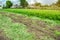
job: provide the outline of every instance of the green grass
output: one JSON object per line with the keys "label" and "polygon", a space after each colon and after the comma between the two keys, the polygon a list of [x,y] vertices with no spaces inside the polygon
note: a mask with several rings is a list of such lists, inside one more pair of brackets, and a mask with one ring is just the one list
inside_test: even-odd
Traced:
{"label": "green grass", "polygon": [[54,31],[56,36],[60,36],[60,31],[56,30]]}
{"label": "green grass", "polygon": [[0,29],[2,29],[6,35],[8,37],[12,40],[34,40],[34,36],[30,33],[27,32],[27,29],[25,25],[18,23],[13,23],[12,21],[9,17],[3,16],[1,13],[0,15]]}
{"label": "green grass", "polygon": [[[47,22],[47,24],[51,26],[52,24],[53,26],[57,24],[59,25],[60,24],[60,10],[38,10],[38,9],[3,9],[3,10],[0,10],[0,11],[5,11],[5,12],[13,12],[13,13],[16,13],[16,14],[19,13],[20,14],[29,16],[31,19],[38,19],[39,20],[39,19],[44,21]],[[22,24],[19,24],[19,23],[13,23],[11,22],[11,19],[8,18],[7,22],[5,22],[6,20],[3,20],[6,19],[7,17],[6,18],[3,17],[3,19],[0,21],[0,25],[2,25],[1,23],[3,23],[3,24],[5,23],[9,25],[9,27],[6,28],[6,27],[3,27],[1,26],[1,28],[4,29],[6,34],[9,34],[7,36],[11,36],[9,38],[12,38],[12,40],[14,39],[14,40],[33,40],[33,36],[30,34],[26,32],[26,26]],[[54,33],[56,34],[56,36],[60,35],[60,32],[59,31],[54,31]],[[20,34],[20,36],[16,38],[17,34]],[[19,38],[19,37],[22,37],[22,38]],[[10,28],[9,30],[8,28]],[[21,31],[19,31],[20,29]],[[1,18],[2,18],[0,15]],[[56,22],[58,22],[56,23]],[[58,23],[59,23],[59,24]],[[51,24],[51,25],[50,25]],[[19,31],[19,32],[18,31]],[[24,34],[24,35],[23,34]],[[22,35],[23,35],[23,36]]]}
{"label": "green grass", "polygon": [[60,20],[60,10],[44,10],[32,9],[4,9],[4,11],[17,13],[26,15],[30,16],[34,16],[39,17],[45,19],[56,20]]}

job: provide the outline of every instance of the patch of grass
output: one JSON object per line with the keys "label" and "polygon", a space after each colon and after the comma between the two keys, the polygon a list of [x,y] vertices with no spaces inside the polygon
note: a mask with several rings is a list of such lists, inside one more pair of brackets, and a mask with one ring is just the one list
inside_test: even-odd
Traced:
{"label": "patch of grass", "polygon": [[4,11],[12,12],[22,14],[30,16],[34,16],[39,17],[45,19],[56,20],[60,20],[60,11],[58,10],[44,10],[32,9],[4,9]]}
{"label": "patch of grass", "polygon": [[34,17],[30,16],[31,19],[36,19],[34,20],[38,19],[36,20],[41,20],[45,22],[46,23],[48,23],[46,24],[51,26],[52,24],[53,26],[57,24],[57,23],[60,24],[60,20],[59,23],[56,21],[47,19],[37,18],[39,17]]}
{"label": "patch of grass", "polygon": [[5,34],[6,34],[6,36],[10,38],[12,40],[34,40],[34,35],[31,34],[33,33],[28,33],[27,30],[26,26],[22,24],[18,23],[13,23],[12,21],[9,17],[3,16],[1,13],[0,15],[0,29],[3,29]]}
{"label": "patch of grass", "polygon": [[54,31],[56,36],[60,36],[60,31],[56,30]]}

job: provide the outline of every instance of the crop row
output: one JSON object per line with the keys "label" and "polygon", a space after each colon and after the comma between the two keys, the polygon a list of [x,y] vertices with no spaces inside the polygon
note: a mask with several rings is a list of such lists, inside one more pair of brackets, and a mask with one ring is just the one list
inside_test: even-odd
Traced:
{"label": "crop row", "polygon": [[30,16],[34,16],[47,19],[56,20],[60,20],[60,10],[44,10],[32,9],[5,9],[5,11],[18,13],[23,14]]}

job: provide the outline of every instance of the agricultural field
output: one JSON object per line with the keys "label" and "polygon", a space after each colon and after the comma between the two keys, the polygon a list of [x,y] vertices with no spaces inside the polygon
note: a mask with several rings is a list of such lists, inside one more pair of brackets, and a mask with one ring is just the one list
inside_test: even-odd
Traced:
{"label": "agricultural field", "polygon": [[[22,24],[22,23],[14,23],[14,22],[12,22],[12,19],[10,17],[7,17],[12,14],[8,14],[8,13],[2,13],[0,12],[0,40],[33,40],[34,36],[31,33],[27,32],[26,25]],[[13,15],[13,14],[12,15]]]}
{"label": "agricultural field", "polygon": [[[11,40],[60,40],[60,10],[47,10],[33,9],[1,9],[0,12],[0,31],[1,29],[0,33],[1,37],[3,37],[0,39],[4,38],[2,39]],[[3,35],[1,35],[1,34],[2,34]]]}
{"label": "agricultural field", "polygon": [[60,20],[60,10],[45,10],[33,9],[5,9],[5,11],[17,13],[26,15],[30,16],[34,16],[39,17],[44,19],[48,18],[46,19],[56,20]]}

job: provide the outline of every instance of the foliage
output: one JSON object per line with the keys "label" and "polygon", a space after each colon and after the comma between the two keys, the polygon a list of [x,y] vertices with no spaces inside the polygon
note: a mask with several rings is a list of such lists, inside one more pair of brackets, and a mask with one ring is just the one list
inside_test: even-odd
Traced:
{"label": "foliage", "polygon": [[30,9],[5,9],[5,11],[18,13],[23,14],[30,16],[34,16],[39,17],[45,19],[56,20],[60,20],[60,11],[58,10],[42,10]]}
{"label": "foliage", "polygon": [[28,2],[25,0],[20,0],[20,4],[23,8],[28,6]]}
{"label": "foliage", "polygon": [[48,7],[48,5],[44,5],[43,7]]}
{"label": "foliage", "polygon": [[26,0],[25,7],[29,6],[28,5],[28,2]]}
{"label": "foliage", "polygon": [[54,31],[56,36],[60,36],[60,31],[56,30]]}
{"label": "foliage", "polygon": [[1,4],[0,6],[1,8]]}
{"label": "foliage", "polygon": [[13,4],[11,1],[6,1],[6,8],[10,8]]}
{"label": "foliage", "polygon": [[36,1],[35,6],[41,6],[41,4],[37,2]]}
{"label": "foliage", "polygon": [[60,0],[58,0],[57,4],[56,4],[59,8],[60,6]]}

